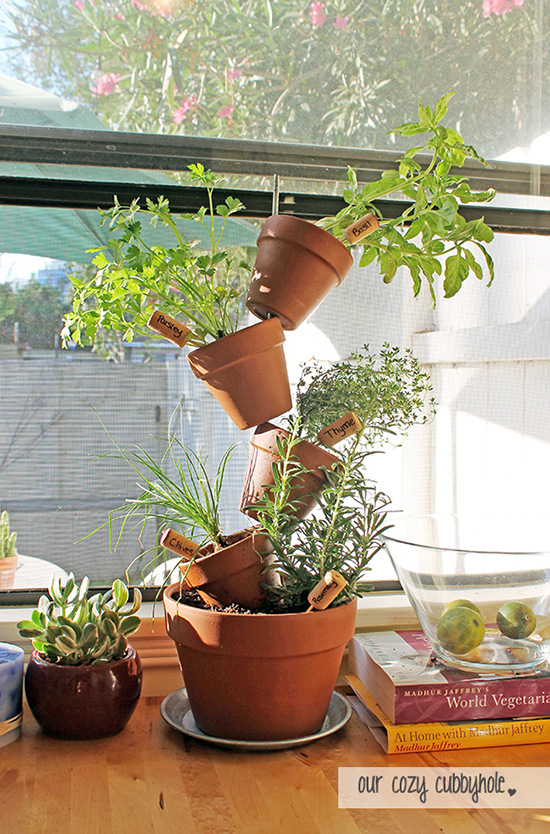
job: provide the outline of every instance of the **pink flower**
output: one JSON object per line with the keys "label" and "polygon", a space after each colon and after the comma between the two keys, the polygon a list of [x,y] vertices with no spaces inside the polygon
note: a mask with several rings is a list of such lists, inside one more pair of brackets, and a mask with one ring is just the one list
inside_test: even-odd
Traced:
{"label": "pink flower", "polygon": [[484,0],[483,7],[483,17],[487,18],[492,14],[499,16],[516,8],[521,8],[524,4],[524,0]]}
{"label": "pink flower", "polygon": [[324,24],[326,18],[324,10],[325,4],[318,1],[320,0],[316,0],[310,4],[310,20],[312,26],[320,26]]}
{"label": "pink flower", "polygon": [[181,101],[181,106],[173,112],[173,122],[176,124],[180,124],[184,119],[187,113],[197,102],[196,97],[192,95]]}
{"label": "pink flower", "polygon": [[82,1],[84,0],[77,0],[74,2],[74,6],[79,10],[83,10],[85,7],[85,3]]}
{"label": "pink flower", "polygon": [[98,78],[95,84],[92,88],[92,95],[96,97],[110,94],[114,92],[120,79],[120,75],[117,73],[109,73],[103,75]]}
{"label": "pink flower", "polygon": [[222,107],[217,114],[218,118],[230,118],[231,115],[234,109],[233,104],[229,104]]}
{"label": "pink flower", "polygon": [[121,13],[119,12],[114,16],[118,19],[124,21],[126,20],[125,16]]}
{"label": "pink flower", "polygon": [[139,0],[131,0],[131,3],[132,7],[138,11],[143,11],[147,9],[147,6],[143,3],[139,2]]}
{"label": "pink flower", "polygon": [[343,29],[344,29],[349,20],[349,15],[344,15],[346,16],[337,16],[335,21],[333,24],[336,28]]}
{"label": "pink flower", "polygon": [[242,75],[242,71],[240,69],[232,68],[228,68],[227,73],[228,78],[231,83],[233,81]]}

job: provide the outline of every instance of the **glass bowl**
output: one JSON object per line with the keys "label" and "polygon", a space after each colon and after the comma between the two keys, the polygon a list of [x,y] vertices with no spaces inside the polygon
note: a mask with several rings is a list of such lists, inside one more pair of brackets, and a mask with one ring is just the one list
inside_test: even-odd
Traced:
{"label": "glass bowl", "polygon": [[[461,547],[460,525],[454,520],[442,522],[433,517],[399,519],[394,526],[384,537],[384,545],[408,599],[436,655],[445,665],[477,673],[493,675],[528,674],[544,666],[547,662],[550,650],[550,549],[494,551]],[[466,622],[466,633],[476,632],[479,644],[465,652],[468,639],[460,645],[454,645],[452,628],[442,629],[440,622],[449,603],[456,604],[458,600],[466,600],[478,607],[482,620],[481,628],[461,611],[462,625]],[[497,624],[497,613],[502,605],[509,602],[524,603],[536,616],[536,626],[528,636],[505,636]],[[513,613],[520,613],[524,606],[513,606]],[[503,624],[504,631],[511,630]]]}

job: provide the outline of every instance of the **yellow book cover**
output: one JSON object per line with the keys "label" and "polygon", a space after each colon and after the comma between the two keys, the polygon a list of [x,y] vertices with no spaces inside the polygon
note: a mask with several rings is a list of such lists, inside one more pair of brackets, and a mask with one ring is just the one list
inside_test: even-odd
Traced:
{"label": "yellow book cover", "polygon": [[359,716],[368,727],[387,754],[451,750],[465,748],[502,746],[546,742],[550,741],[550,718],[517,718],[486,721],[437,722],[406,724],[393,724],[382,710],[357,676],[351,674],[344,676],[358,697],[350,696],[349,700]]}

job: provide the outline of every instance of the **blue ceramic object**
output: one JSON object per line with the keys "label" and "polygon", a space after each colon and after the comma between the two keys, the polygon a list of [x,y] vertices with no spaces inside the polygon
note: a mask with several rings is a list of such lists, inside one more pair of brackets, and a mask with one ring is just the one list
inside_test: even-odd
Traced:
{"label": "blue ceramic object", "polygon": [[24,650],[14,644],[0,643],[0,748],[21,737],[22,706],[22,695],[24,664]]}

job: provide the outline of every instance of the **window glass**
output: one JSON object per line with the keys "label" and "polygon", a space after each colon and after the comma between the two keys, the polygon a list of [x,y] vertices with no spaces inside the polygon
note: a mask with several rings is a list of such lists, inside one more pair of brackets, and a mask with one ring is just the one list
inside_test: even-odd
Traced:
{"label": "window glass", "polygon": [[[346,166],[346,148],[393,150],[411,141],[386,135],[390,128],[415,117],[418,98],[432,105],[445,91],[456,90],[448,118],[484,156],[516,165],[506,170],[523,178],[518,193],[498,193],[495,205],[512,209],[547,209],[547,165],[550,160],[550,111],[544,79],[549,44],[546,5],[540,0],[478,0],[460,3],[433,0],[344,3],[253,0],[171,0],[14,0],[3,7],[0,64],[0,127],[16,125],[136,132],[149,144],[153,134],[289,142],[341,149],[341,165]],[[249,523],[237,509],[249,452],[250,432],[239,432],[188,368],[185,353],[166,342],[126,344],[107,336],[96,349],[60,348],[61,319],[72,303],[70,275],[89,274],[92,248],[108,240],[97,211],[4,204],[0,206],[0,376],[5,396],[0,407],[0,508],[8,509],[22,555],[14,587],[41,585],[40,560],[104,585],[130,565],[133,580],[149,572],[147,555],[157,538],[157,527],[127,528],[118,542],[119,524],[110,539],[109,512],[139,492],[135,472],[116,456],[116,448],[138,444],[156,457],[179,407],[184,441],[207,454],[213,468],[230,443],[237,443],[228,470],[221,512],[228,533]],[[392,511],[470,517],[470,535],[489,548],[507,549],[528,528],[534,546],[546,537],[548,489],[544,476],[550,445],[548,413],[549,322],[548,227],[540,235],[498,234],[491,247],[497,274],[492,288],[471,276],[455,299],[440,299],[434,311],[427,291],[414,300],[409,276],[398,273],[390,285],[383,284],[375,266],[359,268],[359,252],[345,281],[284,344],[293,386],[310,359],[338,360],[366,343],[376,352],[385,342],[412,348],[431,375],[438,407],[436,419],[374,457],[369,474],[393,500]],[[67,165],[0,161],[0,176],[168,187],[189,182],[182,172]],[[261,218],[246,216],[228,227],[227,243],[244,248],[251,260]],[[280,192],[331,194],[341,191],[332,174],[327,180],[285,179]],[[269,191],[272,178],[264,171],[254,176],[232,175],[230,187]],[[373,565],[372,579],[393,578],[392,568],[381,554]],[[196,229],[181,223],[182,233],[195,238]],[[155,229],[150,241],[160,241],[161,230]],[[280,211],[294,210],[290,198]]]}
{"label": "window glass", "polygon": [[[393,147],[387,130],[414,117],[418,98],[431,105],[450,89],[458,91],[452,106],[453,121],[486,157],[497,157],[515,148],[525,148],[549,129],[548,85],[542,83],[549,62],[547,5],[541,0],[416,0],[305,1],[284,0],[10,0],[3,13],[3,46],[0,69],[7,77],[38,86],[44,92],[38,102],[29,91],[13,86],[19,109],[4,104],[1,121],[6,124],[34,119],[38,107],[40,124],[158,133],[170,133],[374,148]],[[6,91],[15,81],[2,82]]]}

